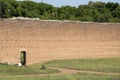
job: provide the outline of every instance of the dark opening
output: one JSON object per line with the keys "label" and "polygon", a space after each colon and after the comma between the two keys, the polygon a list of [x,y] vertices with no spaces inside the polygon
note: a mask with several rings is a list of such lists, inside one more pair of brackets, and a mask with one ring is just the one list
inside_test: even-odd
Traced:
{"label": "dark opening", "polygon": [[20,61],[23,66],[26,66],[26,51],[21,51],[20,54]]}

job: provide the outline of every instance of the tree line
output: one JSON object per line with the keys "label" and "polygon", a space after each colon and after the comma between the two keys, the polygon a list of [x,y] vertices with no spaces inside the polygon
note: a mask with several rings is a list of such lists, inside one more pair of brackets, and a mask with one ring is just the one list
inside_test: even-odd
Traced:
{"label": "tree line", "polygon": [[9,0],[0,0],[0,18],[5,18],[18,17],[22,17],[37,18],[49,20],[49,19],[52,20],[52,19],[59,20],[75,20],[84,21],[101,22],[120,22],[120,5],[119,3],[107,2],[109,3],[101,2],[94,2],[90,1],[87,5],[79,5],[79,7],[65,6],[59,7],[55,7],[49,4],[41,2],[39,3],[28,0],[23,1]]}

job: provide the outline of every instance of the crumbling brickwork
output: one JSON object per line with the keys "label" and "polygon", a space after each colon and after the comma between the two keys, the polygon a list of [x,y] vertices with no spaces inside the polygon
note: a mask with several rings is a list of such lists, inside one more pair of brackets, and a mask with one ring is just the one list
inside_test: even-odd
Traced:
{"label": "crumbling brickwork", "polygon": [[18,64],[20,61],[20,52],[22,51],[26,51],[26,63],[27,65],[35,63],[40,62],[57,59],[65,59],[84,58],[105,57],[109,57],[120,56],[120,24],[91,23],[80,22],[68,21],[50,21],[30,20],[21,20],[17,19],[15,20],[0,20],[0,61],[1,63],[5,63]]}

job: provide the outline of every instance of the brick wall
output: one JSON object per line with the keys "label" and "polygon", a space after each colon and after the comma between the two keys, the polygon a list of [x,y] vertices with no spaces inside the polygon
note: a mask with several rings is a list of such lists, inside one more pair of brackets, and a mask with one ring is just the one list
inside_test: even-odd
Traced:
{"label": "brick wall", "polygon": [[0,62],[16,64],[20,62],[20,52],[22,51],[26,51],[26,56],[27,62],[26,60],[27,65],[40,62],[57,59],[64,59],[79,58],[83,58],[106,57],[104,56],[109,57],[120,56],[120,24],[91,23],[80,22],[68,21],[69,22],[63,21],[47,21],[29,20],[1,20],[0,23]]}

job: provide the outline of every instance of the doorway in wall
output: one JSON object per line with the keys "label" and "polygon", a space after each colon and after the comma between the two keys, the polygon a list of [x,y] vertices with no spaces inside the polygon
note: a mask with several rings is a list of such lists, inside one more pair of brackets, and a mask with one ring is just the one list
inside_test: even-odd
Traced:
{"label": "doorway in wall", "polygon": [[26,66],[26,51],[21,51],[20,54],[20,61],[23,66]]}

